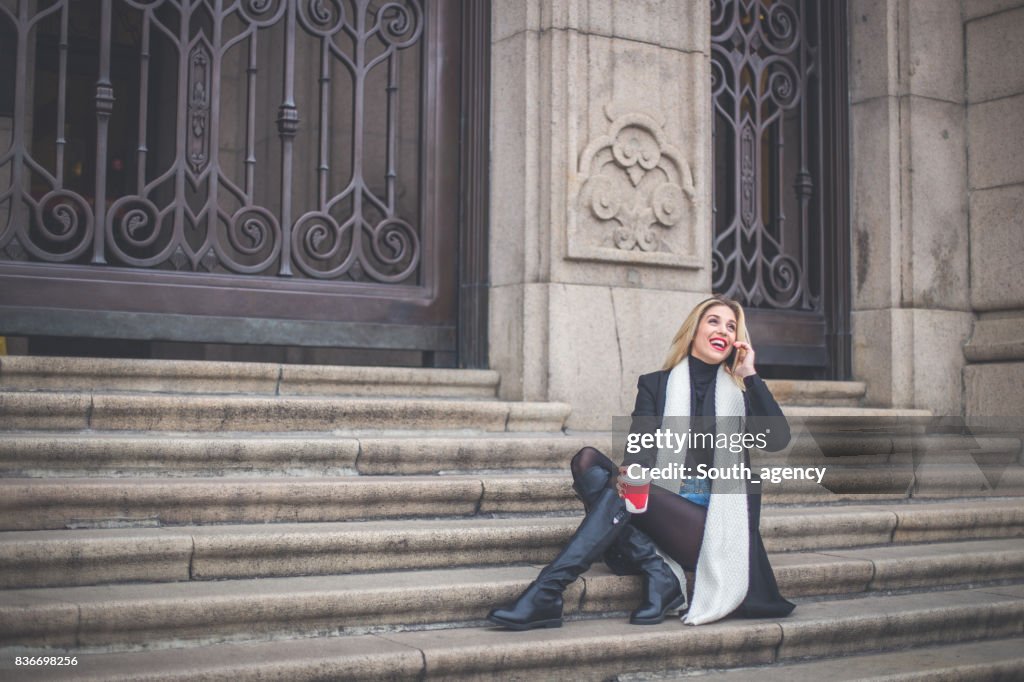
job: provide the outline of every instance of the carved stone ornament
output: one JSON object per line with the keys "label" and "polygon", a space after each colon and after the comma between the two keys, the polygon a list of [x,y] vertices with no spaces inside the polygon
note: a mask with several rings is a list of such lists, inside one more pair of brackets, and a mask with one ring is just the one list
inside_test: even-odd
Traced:
{"label": "carved stone ornament", "polygon": [[663,125],[649,114],[636,112],[614,116],[606,110],[610,125],[608,133],[592,140],[580,156],[578,186],[569,210],[567,255],[571,259],[606,261],[696,268],[703,267],[696,254],[695,191],[691,169],[678,150],[666,140]]}

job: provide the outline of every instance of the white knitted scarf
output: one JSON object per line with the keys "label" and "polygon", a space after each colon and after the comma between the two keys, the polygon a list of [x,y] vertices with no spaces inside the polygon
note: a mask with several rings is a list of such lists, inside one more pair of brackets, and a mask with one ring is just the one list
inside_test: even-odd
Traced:
{"label": "white knitted scarf", "polygon": [[[682,619],[685,624],[696,625],[717,621],[735,610],[746,596],[749,585],[749,524],[746,495],[735,492],[715,494],[720,482],[713,480],[709,506],[707,511],[702,544],[695,573],[694,597]],[[716,430],[719,434],[743,433],[745,409],[743,393],[720,364],[715,381],[715,402]],[[667,384],[664,417],[691,417],[691,396],[688,357],[671,370]],[[715,448],[713,467],[722,471],[742,463],[742,452],[731,452],[729,448]],[[670,448],[659,450],[657,467],[662,467],[671,462],[682,464],[685,453],[676,453]],[[669,560],[669,564],[679,579],[685,596],[686,590],[686,577],[677,563]],[[723,481],[721,485],[737,490],[736,481]]]}

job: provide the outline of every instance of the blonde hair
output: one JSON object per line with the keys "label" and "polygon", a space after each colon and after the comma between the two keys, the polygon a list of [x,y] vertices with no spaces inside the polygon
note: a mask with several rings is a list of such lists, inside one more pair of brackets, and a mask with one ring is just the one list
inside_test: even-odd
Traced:
{"label": "blonde hair", "polygon": [[[750,344],[750,338],[745,322],[745,316],[742,306],[736,301],[717,294],[697,304],[685,319],[673,339],[662,370],[669,370],[673,368],[689,355],[691,350],[693,341],[703,317],[710,308],[721,305],[728,307],[734,314],[736,318],[736,341]],[[726,370],[741,390],[745,389],[744,381],[733,372],[738,363],[739,359],[737,354],[731,366],[726,367]]]}

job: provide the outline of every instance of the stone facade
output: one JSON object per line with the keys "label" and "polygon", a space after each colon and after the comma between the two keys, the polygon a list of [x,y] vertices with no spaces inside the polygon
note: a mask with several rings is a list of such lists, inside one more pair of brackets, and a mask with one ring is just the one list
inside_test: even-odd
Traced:
{"label": "stone facade", "polygon": [[850,3],[851,179],[853,290],[852,311],[854,378],[867,383],[867,403],[877,406],[925,407],[941,414],[962,413],[960,371],[964,363],[962,350],[973,320],[969,299],[966,166],[967,160],[962,53],[962,22],[959,2],[908,3],[884,0],[854,0]]}
{"label": "stone facade", "polygon": [[964,369],[965,409],[968,416],[1019,416],[1024,414],[1024,282],[1019,274],[1024,268],[1024,135],[1021,130],[1024,107],[1024,70],[1019,66],[1024,58],[1024,1],[983,2],[979,0],[964,2],[964,33],[966,41],[966,112],[967,116],[970,260],[970,303],[977,316],[965,353],[969,363]]}
{"label": "stone facade", "polygon": [[[688,308],[710,292],[710,31],[707,2],[532,0],[493,3],[493,42],[491,367],[501,371],[503,398],[568,401],[574,407],[570,428],[608,429],[610,416],[631,411],[637,373],[658,369],[670,339]],[[849,0],[853,379],[866,382],[868,405],[929,408],[938,414],[983,414],[995,409],[1024,414],[1020,390],[1010,402],[982,394],[1024,382],[1024,283],[1010,275],[1020,263],[1024,193],[1024,135],[1018,130],[1024,97],[1024,2],[1009,0]]]}
{"label": "stone facade", "polygon": [[611,429],[611,416],[631,412],[637,374],[659,368],[670,340],[688,310],[710,291],[710,94],[707,75],[711,52],[707,3],[645,1],[626,4],[609,0],[529,0],[493,4],[492,143],[491,367],[502,372],[502,398],[565,401],[574,405],[569,426],[579,429]]}
{"label": "stone facade", "polygon": [[[710,3],[696,0],[492,0],[492,22],[489,367],[500,371],[502,399],[563,401],[572,404],[571,429],[608,429],[611,417],[631,411],[637,374],[657,369],[684,314],[711,291]],[[867,385],[867,405],[928,408],[939,414],[1022,415],[1024,407],[1024,281],[1018,275],[1024,262],[1024,134],[1020,128],[1024,97],[1024,0],[848,0],[853,377]],[[223,155],[238,162],[241,128],[225,132]],[[8,339],[8,352],[25,352],[25,340]],[[0,144],[13,133],[0,117]],[[312,97],[313,80],[300,84],[301,95]]]}

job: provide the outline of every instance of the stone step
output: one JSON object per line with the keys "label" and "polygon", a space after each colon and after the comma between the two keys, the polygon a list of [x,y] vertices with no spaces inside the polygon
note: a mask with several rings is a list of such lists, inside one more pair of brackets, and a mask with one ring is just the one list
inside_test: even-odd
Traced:
{"label": "stone step", "polygon": [[896,433],[851,434],[811,433],[795,426],[790,446],[777,453],[758,453],[758,458],[772,460],[780,457],[791,463],[826,462],[837,459],[850,464],[876,464],[897,463],[904,464],[927,461],[959,461],[967,456],[980,463],[1000,463],[1013,462],[1022,463],[1022,437],[984,435],[970,436],[939,434],[904,435]]}
{"label": "stone step", "polygon": [[[378,431],[337,436],[320,433],[206,433],[190,435],[153,432],[10,432],[0,435],[0,476],[75,476],[86,477],[120,475],[166,476],[209,475],[349,475],[429,474],[503,470],[565,470],[573,454],[588,445],[614,455],[610,432],[538,433],[447,433],[436,431],[399,431],[386,436]],[[1021,463],[1021,442],[1019,438],[989,436],[966,438],[951,436],[833,438],[797,433],[791,446],[778,453],[753,452],[751,461],[764,466],[868,466],[908,472],[919,466],[939,464],[974,465],[994,471]]]}
{"label": "stone step", "polygon": [[817,406],[792,406],[782,405],[785,416],[801,420],[806,424],[822,429],[830,428],[840,430],[856,427],[861,424],[877,427],[887,427],[911,430],[918,428],[933,417],[930,410],[907,408],[851,407]]}
{"label": "stone step", "polygon": [[119,475],[146,476],[233,475],[346,475],[437,474],[451,472],[543,469],[565,471],[573,454],[588,444],[610,452],[611,435],[607,433],[454,433],[446,435],[433,431],[413,431],[388,436],[377,432],[339,436],[317,433],[279,434],[228,433],[184,435],[153,433],[63,432],[25,432],[0,435],[0,476],[68,476],[89,477]]}
{"label": "stone step", "polygon": [[[31,391],[121,391],[172,393],[432,397],[495,397],[500,379],[499,373],[491,370],[438,369],[388,367],[301,365],[291,364],[145,359],[122,359],[22,356],[0,356],[0,390]],[[846,381],[767,380],[768,385],[780,404],[811,406],[857,406],[864,397],[867,386],[862,382]]]}
{"label": "stone step", "polygon": [[[564,403],[512,402],[480,399],[241,395],[0,391],[0,431],[25,430],[174,431],[178,432],[301,431],[347,431],[365,429],[433,429],[532,432],[561,432],[571,407]],[[795,407],[784,407],[784,413],[811,430],[855,433],[864,429],[919,430],[930,413],[924,410],[844,407]]]}
{"label": "stone step", "polygon": [[[175,649],[148,648],[144,651],[121,653],[88,653],[96,623],[89,608],[83,610],[79,627],[74,613],[66,609],[69,630],[78,629],[85,638],[60,651],[79,656],[80,665],[70,672],[78,679],[130,680],[249,679],[378,679],[382,680],[533,679],[583,680],[608,679],[625,673],[668,670],[690,671],[792,662],[811,657],[818,658],[1022,636],[1024,617],[1024,585],[1010,585],[929,593],[877,596],[803,603],[787,619],[731,620],[690,628],[671,618],[658,626],[632,627],[619,617],[568,622],[563,628],[512,633],[498,628],[460,628],[262,642],[233,643]],[[62,605],[50,604],[45,616],[26,624],[38,633],[49,619],[55,622]],[[205,608],[198,615],[226,624],[228,614]],[[15,671],[12,653],[3,653],[0,671]],[[269,619],[285,617],[287,613],[269,608],[263,615]],[[338,633],[338,622],[327,620],[324,631]],[[36,651],[17,650],[19,654],[53,654],[55,649]],[[138,623],[160,625],[153,613]],[[326,618],[331,609],[326,605],[317,615]]]}
{"label": "stone step", "polygon": [[982,540],[914,545],[830,550],[826,553],[812,553],[802,552],[772,555],[773,567],[784,593],[795,597],[880,591],[922,589],[961,584],[982,584],[987,582],[1011,580],[1017,581],[1024,577],[1024,538],[1011,539]]}
{"label": "stone step", "polygon": [[[1014,681],[1024,679],[1024,637],[914,648],[890,653],[853,655],[840,658],[705,672],[681,672],[677,675],[659,670],[656,679],[662,682],[813,682],[850,682],[869,679],[873,682],[919,682],[945,680],[972,682]],[[617,676],[617,682],[647,682],[656,678],[644,673]]]}
{"label": "stone step", "polygon": [[0,391],[0,430],[70,430],[89,429],[101,431],[254,432],[339,431],[366,429],[465,429],[493,432],[560,432],[571,409],[566,403],[505,402],[496,400],[458,400],[447,398],[301,397],[135,394],[99,393],[41,393]]}
{"label": "stone step", "polygon": [[[0,532],[0,588],[47,587],[139,581],[151,582],[299,576],[548,562],[577,527],[580,517],[475,518],[438,520],[242,525]],[[981,501],[976,502],[892,504],[823,507],[765,507],[760,524],[766,548],[771,552],[822,551],[868,546],[905,545],[912,543],[1024,537],[1024,506],[1016,501]]]}
{"label": "stone step", "polygon": [[[197,640],[212,641],[240,636],[266,638],[295,634],[308,635],[390,626],[404,629],[414,626],[482,622],[491,607],[513,600],[536,576],[537,566],[499,566],[328,576],[6,590],[0,612],[0,646],[119,647]],[[1024,538],[914,546],[835,551],[827,554],[797,553],[775,557],[773,564],[782,594],[793,597],[851,594],[1024,580]],[[565,593],[565,615],[598,615],[630,611],[642,597],[641,580],[635,576],[616,576],[603,567],[595,567]]]}
{"label": "stone step", "polygon": [[498,372],[489,370],[438,369],[388,367],[334,366],[202,361],[18,356],[0,357],[0,391],[115,391],[177,393],[344,396],[451,397],[492,398],[496,396],[500,377]]}
{"label": "stone step", "polygon": [[849,381],[815,381],[770,379],[765,381],[779,405],[844,407],[859,406],[866,393],[866,386],[865,382]]}
{"label": "stone step", "polygon": [[[571,479],[565,474],[496,474],[429,476],[363,476],[306,478],[302,477],[130,478],[0,479],[0,530],[30,530],[251,523],[326,522],[397,518],[460,517],[510,514],[577,513],[582,509],[571,488]],[[835,478],[849,490],[837,495],[809,481],[764,485],[763,501],[768,504],[813,504],[904,500],[917,495],[905,480],[890,488],[893,476],[869,471],[854,471],[846,483],[838,473]],[[948,484],[920,497],[942,499],[952,496],[1003,497],[1024,494],[1024,466],[1006,471],[995,488],[969,481],[956,489],[961,473],[950,472]]]}
{"label": "stone step", "polygon": [[192,478],[44,479],[0,479],[0,530],[28,530],[196,524],[354,521],[371,519],[475,516],[493,514],[579,511],[580,507],[571,490],[571,480],[564,475],[514,476],[495,474],[483,476],[472,475],[383,477]]}
{"label": "stone step", "polygon": [[917,466],[917,468],[829,465],[820,486],[813,480],[782,481],[776,484],[766,481],[763,486],[765,499],[778,503],[796,503],[840,501],[855,501],[905,497],[941,499],[959,497],[1018,496],[1024,494],[1024,467],[1017,465],[979,466],[973,463],[958,465],[937,463]]}

